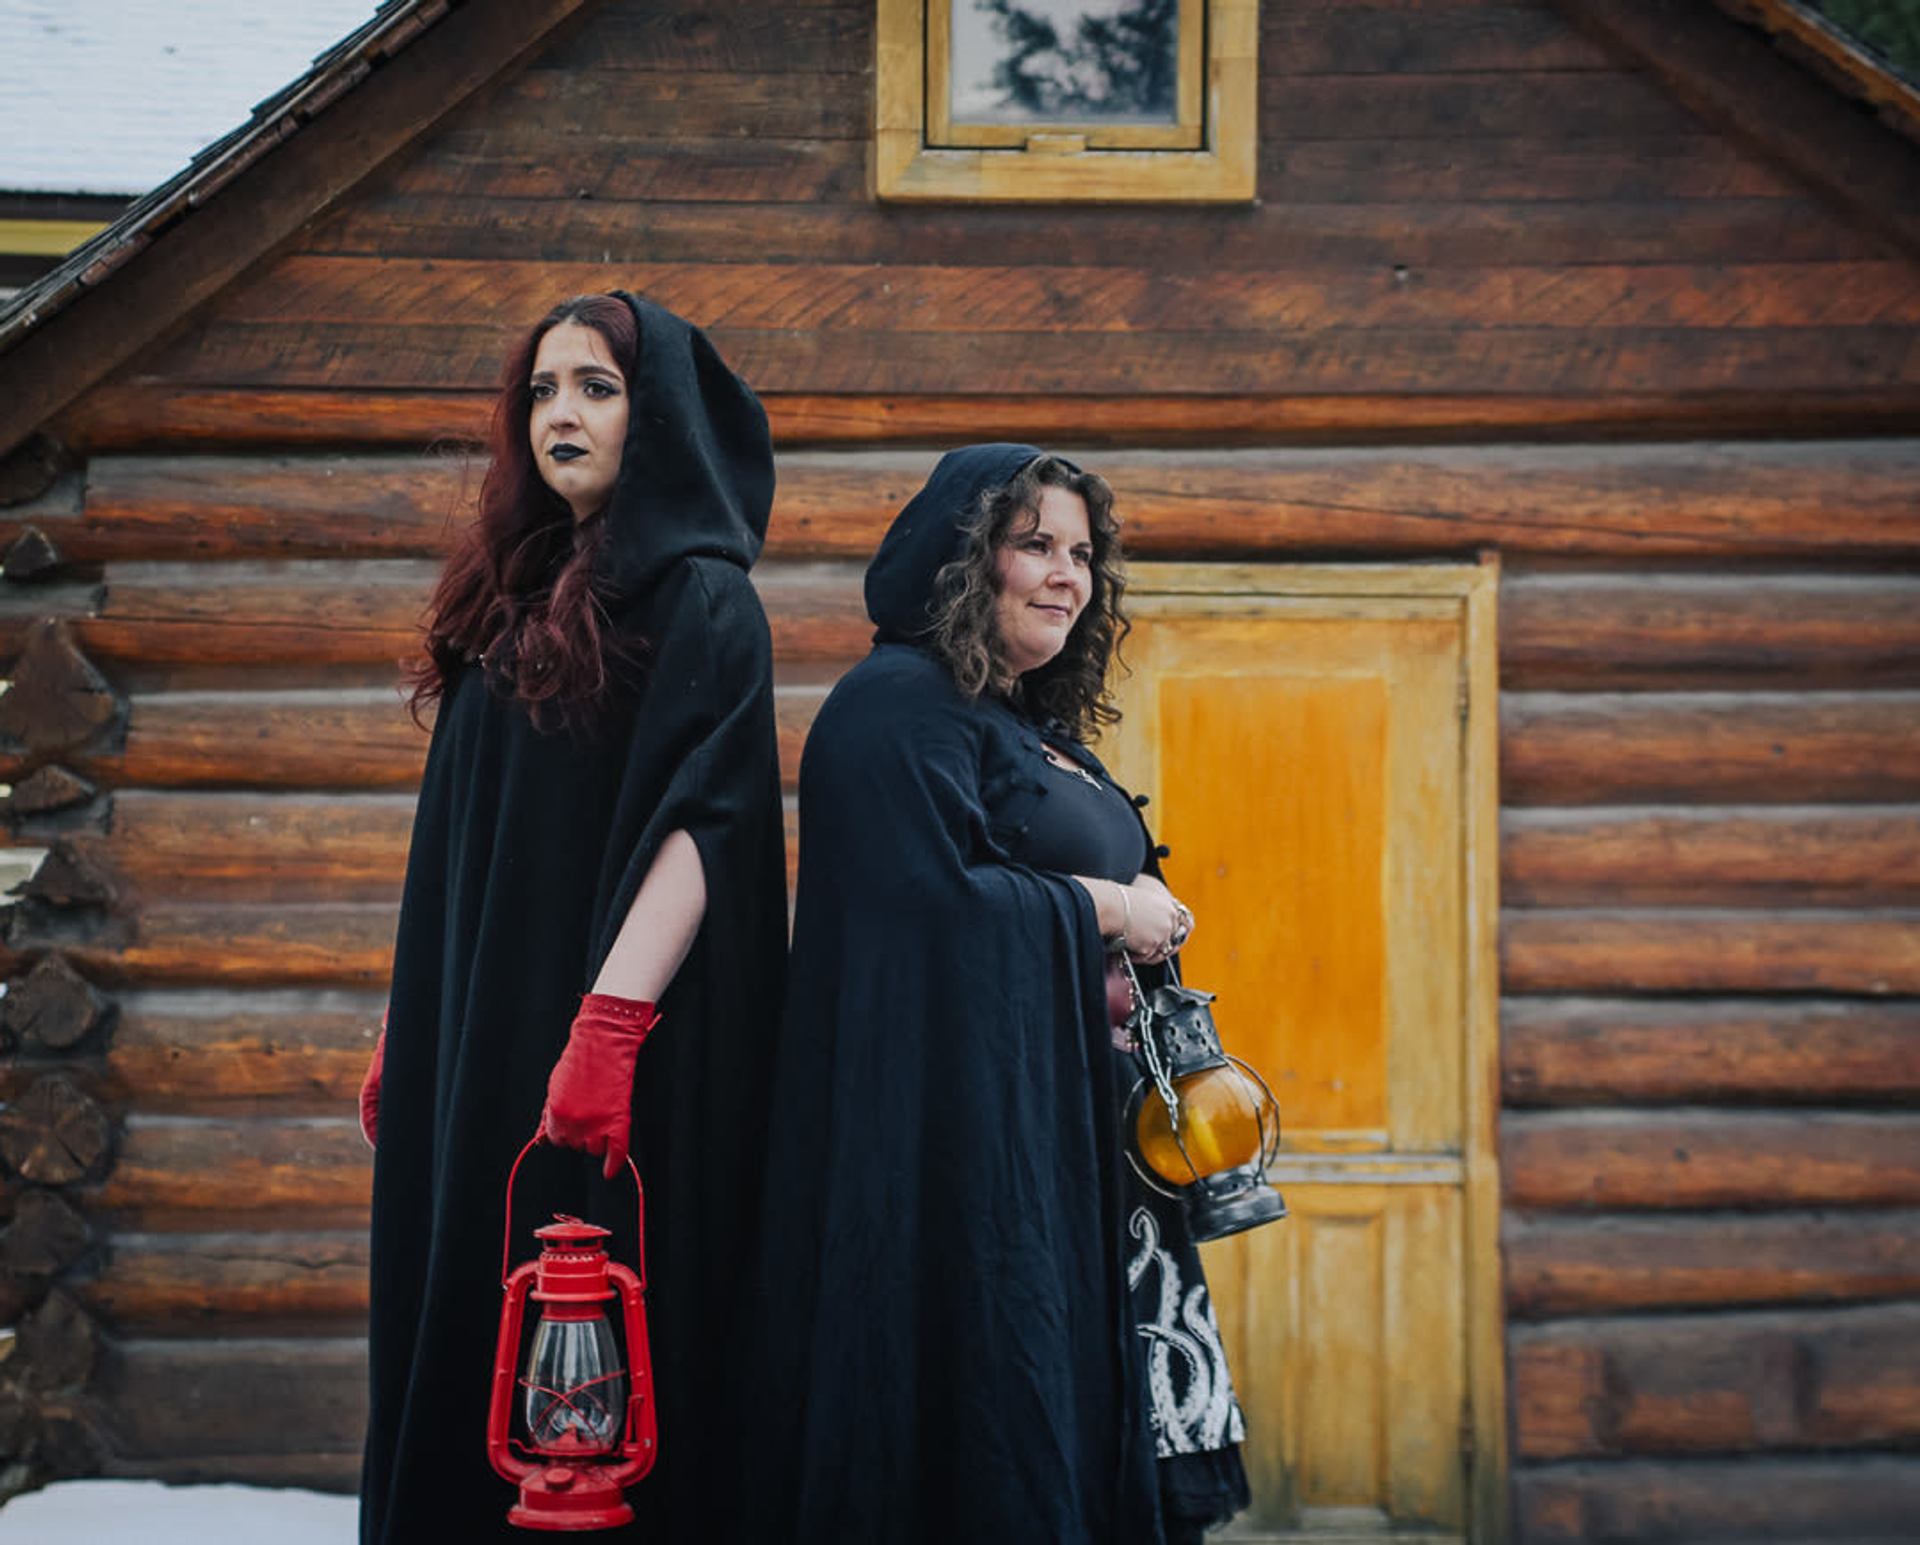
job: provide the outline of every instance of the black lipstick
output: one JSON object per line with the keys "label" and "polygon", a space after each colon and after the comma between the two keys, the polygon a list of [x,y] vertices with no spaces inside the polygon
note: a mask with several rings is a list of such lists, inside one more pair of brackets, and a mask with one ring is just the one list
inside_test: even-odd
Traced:
{"label": "black lipstick", "polygon": [[581,458],[587,454],[584,449],[570,443],[562,442],[551,447],[548,454],[554,460],[565,463]]}

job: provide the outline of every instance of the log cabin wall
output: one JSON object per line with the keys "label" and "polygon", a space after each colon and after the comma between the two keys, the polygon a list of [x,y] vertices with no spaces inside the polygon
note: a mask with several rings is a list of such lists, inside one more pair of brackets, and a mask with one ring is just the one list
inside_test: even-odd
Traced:
{"label": "log cabin wall", "polygon": [[784,449],[773,538],[758,577],[774,623],[788,771],[825,686],[862,651],[860,564],[941,443],[1006,434],[1103,449],[1136,553],[1162,559],[1502,555],[1506,1254],[1516,1534],[1536,1541],[1897,1533],[1920,1507],[1920,746],[1920,265],[1832,212],[1544,4],[1272,2],[1262,8],[1261,203],[1233,210],[877,208],[866,196],[872,12],[867,3],[615,2],[593,8],[534,63],[404,155],[53,425],[79,466],[3,521],[9,761],[17,842],[50,854],[7,928],[11,1030],[7,1284],[28,1324],[0,1413],[57,1468],[352,1485],[361,1420],[367,1163],[351,1104],[378,1019],[422,736],[399,709],[392,680],[475,464],[429,442],[476,430],[506,341],[557,296],[624,283],[699,320],[768,399]]}

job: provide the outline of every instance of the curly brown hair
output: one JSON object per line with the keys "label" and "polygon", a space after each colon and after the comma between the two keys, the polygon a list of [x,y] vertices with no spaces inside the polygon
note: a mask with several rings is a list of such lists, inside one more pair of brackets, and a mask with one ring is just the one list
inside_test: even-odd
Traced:
{"label": "curly brown hair", "polygon": [[[962,525],[964,540],[960,555],[939,569],[934,581],[933,624],[924,642],[947,665],[961,691],[970,698],[1001,690],[1021,713],[1042,724],[1056,723],[1077,740],[1089,740],[1122,717],[1107,691],[1107,675],[1130,626],[1122,606],[1126,580],[1112,490],[1105,480],[1054,456],[1043,455],[1025,464],[1009,481],[985,491]],[[1008,664],[995,624],[999,585],[996,551],[1037,524],[1042,489],[1051,486],[1077,493],[1086,503],[1093,551],[1091,597],[1059,653],[1047,663],[1016,676]]]}

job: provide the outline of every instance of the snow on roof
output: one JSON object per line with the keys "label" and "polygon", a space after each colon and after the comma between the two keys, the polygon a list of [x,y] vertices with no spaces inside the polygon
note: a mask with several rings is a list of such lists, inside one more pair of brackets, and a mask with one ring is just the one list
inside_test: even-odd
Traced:
{"label": "snow on roof", "polygon": [[0,190],[19,192],[142,194],[180,171],[195,153],[247,120],[254,105],[303,74],[316,56],[373,16],[377,0],[303,0],[297,5],[264,5],[252,0],[0,0]]}

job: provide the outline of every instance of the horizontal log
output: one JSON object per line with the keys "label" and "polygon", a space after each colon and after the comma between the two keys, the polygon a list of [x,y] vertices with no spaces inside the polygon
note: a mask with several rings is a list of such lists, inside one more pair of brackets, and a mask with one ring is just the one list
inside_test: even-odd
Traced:
{"label": "horizontal log", "polygon": [[[102,584],[74,584],[0,596],[0,655],[11,653],[38,619],[59,616],[88,658],[100,665],[363,665],[396,667],[419,656],[426,609],[440,566],[427,560],[305,560],[219,562],[109,563]],[[858,569],[844,564],[768,563],[755,575],[779,657],[788,661],[850,661],[865,653],[870,637]]]}
{"label": "horizontal log", "polygon": [[1523,690],[1920,685],[1920,580],[1911,576],[1566,574],[1509,572],[1503,579],[1500,597],[1500,667],[1503,687]]}
{"label": "horizontal log", "polygon": [[[1920,519],[1902,496],[1920,465],[1920,440],[1858,444],[1638,448],[1630,456],[1587,448],[1518,447],[1485,451],[1283,451],[1176,455],[1114,452],[1098,466],[1118,490],[1134,550],[1149,555],[1406,544],[1411,549],[1493,542],[1551,550],[1626,547],[1645,552],[1780,551],[1920,551]],[[804,454],[784,459],[772,530],[775,554],[827,553],[865,560],[895,512],[918,487],[933,459],[927,453]],[[337,528],[343,512],[340,500],[314,498],[313,514]]]}
{"label": "horizontal log", "polygon": [[318,1212],[364,1211],[370,1199],[372,1160],[353,1114],[330,1118],[240,1118],[131,1116],[127,1122],[118,1159],[108,1178],[85,1194],[89,1207],[132,1224],[151,1217],[174,1219],[205,1215],[247,1214],[262,1219]]}
{"label": "horizontal log", "polygon": [[1817,912],[1601,911],[1513,909],[1502,913],[1500,945],[1503,989],[1511,993],[1590,993],[1635,992],[1920,994],[1920,912]]}
{"label": "horizontal log", "polygon": [[1538,1210],[1691,1209],[1746,1206],[1920,1205],[1920,1114],[1692,1110],[1669,1111],[1507,1112],[1501,1122],[1501,1160],[1508,1205]]}
{"label": "horizontal log", "polygon": [[207,1466],[226,1456],[329,1454],[357,1452],[365,1435],[366,1342],[358,1337],[306,1338],[138,1339],[121,1342],[91,1397],[112,1437],[118,1462],[165,1459]]}
{"label": "horizontal log", "polygon": [[83,1061],[17,1058],[0,1065],[0,1101],[14,1098],[47,1072],[60,1071],[91,1098],[116,1114],[134,1110],[143,1115],[245,1117],[337,1116],[352,1110],[380,1025],[386,994],[384,981],[372,990],[354,991],[309,987],[237,989],[229,986],[137,988],[118,995],[113,1034],[101,1056]]}
{"label": "horizontal log", "polygon": [[[1552,330],[1913,327],[1920,324],[1920,284],[1901,262],[1657,264],[1429,269],[1260,269],[1167,273],[1155,267],[1063,266],[782,263],[625,264],[622,281],[713,331],[745,336],[757,331],[1066,335],[1097,333],[1222,335],[1485,325]],[[464,316],[536,317],[552,298],[606,287],[606,264],[293,255],[222,296],[218,326],[402,326],[433,311]]]}
{"label": "horizontal log", "polygon": [[1538,907],[1625,906],[1793,907],[1797,906],[1912,907],[1920,904],[1920,806],[1511,810],[1502,817],[1501,896],[1508,905]]}
{"label": "horizontal log", "polygon": [[1137,209],[1082,207],[1065,219],[1057,209],[1010,206],[924,207],[906,225],[874,203],[756,204],[701,199],[697,191],[685,202],[463,196],[379,190],[361,194],[301,241],[302,252],[317,255],[524,262],[580,260],[619,240],[625,261],[651,264],[714,261],[717,255],[739,252],[761,263],[963,265],[988,252],[998,265],[1151,267],[1162,273],[1364,266],[1407,268],[1702,261],[1717,253],[1785,262],[1878,259],[1882,250],[1811,201],[1782,192],[1772,197],[1571,196],[1547,201],[1514,199],[1284,202],[1254,205],[1223,221],[1218,210],[1159,206],[1146,225]]}
{"label": "horizontal log", "polygon": [[1848,1541],[1852,1545],[1897,1545],[1911,1538],[1911,1523],[1920,1513],[1920,1459],[1888,1456],[1782,1457],[1759,1461],[1749,1458],[1562,1464],[1517,1470],[1513,1479],[1515,1533],[1531,1545],[1579,1545],[1598,1540],[1643,1542],[1647,1545],[1686,1545],[1705,1540]]}
{"label": "horizontal log", "polygon": [[[1920,330],[1905,326],[1561,329],[1433,324],[1309,333],[1254,331],[1204,333],[919,332],[837,327],[807,330],[714,327],[710,337],[730,364],[761,391],[806,393],[992,392],[1003,381],[1019,380],[1028,392],[1123,393],[1143,387],[1170,393],[1417,393],[1429,391],[1532,394],[1634,392],[1657,380],[1666,390],[1704,392],[1920,389]],[[499,322],[236,324],[214,318],[189,327],[153,357],[153,374],[189,386],[364,390],[472,390],[490,387],[524,317]]]}
{"label": "horizontal log", "polygon": [[[1147,557],[1258,556],[1265,554],[1468,551],[1490,543],[1518,553],[1666,556],[1889,556],[1920,552],[1920,518],[1907,494],[1920,470],[1920,439],[1821,443],[1309,450],[1105,453],[1094,464],[1116,487],[1131,552]],[[421,457],[390,455],[274,457],[95,457],[81,512],[26,506],[0,517],[0,542],[29,520],[50,531],[73,562],[148,559],[433,556],[444,552],[451,516],[472,494],[477,470]],[[811,453],[784,456],[770,535],[770,556],[864,559],[932,465],[928,452]]]}
{"label": "horizontal log", "polygon": [[439,567],[419,560],[240,564],[141,564],[109,566],[100,603],[72,624],[83,649],[97,662],[272,664],[284,661],[315,665],[349,663],[397,664],[419,654],[423,617]]}
{"label": "horizontal log", "polygon": [[339,1115],[352,1109],[378,1030],[386,993],[383,985],[362,993],[301,989],[241,992],[230,990],[140,990],[120,994],[114,1033],[104,1061],[109,1093],[122,1102],[136,1102],[142,1114],[201,1114],[231,1111],[278,1115]]}
{"label": "horizontal log", "polygon": [[127,789],[114,797],[111,834],[70,838],[71,845],[109,867],[134,898],[366,901],[398,901],[416,804],[411,794],[302,795],[291,794],[173,793]]}
{"label": "horizontal log", "polygon": [[368,1239],[364,1230],[338,1231],[189,1234],[118,1234],[113,1237],[106,1265],[95,1277],[72,1284],[73,1295],[118,1334],[257,1334],[261,1322],[312,1324],[328,1321],[364,1321],[368,1299]]}
{"label": "horizontal log", "polygon": [[1920,1212],[1860,1210],[1837,1212],[1710,1213],[1678,1216],[1634,1215],[1584,1217],[1507,1215],[1503,1220],[1502,1244],[1509,1315],[1520,1320],[1654,1310],[1860,1302],[1920,1295]]}
{"label": "horizontal log", "polygon": [[72,563],[141,557],[195,559],[235,557],[433,556],[445,552],[476,497],[484,463],[462,455],[300,458],[96,458],[88,467],[84,503],[71,528],[51,524]]}
{"label": "horizontal log", "polygon": [[69,759],[81,770],[102,784],[179,788],[234,786],[392,790],[416,788],[426,754],[428,735],[411,722],[396,688],[342,688],[265,693],[230,691],[155,693],[134,700],[123,750]]}
{"label": "horizontal log", "polygon": [[[410,790],[418,786],[429,737],[411,722],[396,689],[343,688],[265,692],[221,691],[146,694],[133,699],[124,750],[70,759],[93,779],[110,786],[179,789],[333,789],[371,791]],[[826,689],[808,684],[777,688],[775,705],[780,758],[789,787],[796,775],[803,739]]]}
{"label": "horizontal log", "polygon": [[175,984],[384,986],[389,976],[397,908],[392,902],[283,904],[279,903],[200,904],[167,902],[147,904],[136,917],[75,920],[22,910],[12,920],[0,961],[9,970],[47,949],[58,948],[91,978],[106,984]]}
{"label": "horizontal log", "polygon": [[1515,1454],[1523,1460],[1911,1445],[1920,1438],[1920,1365],[1909,1353],[1920,1340],[1920,1305],[1904,1304],[1829,1311],[1593,1320],[1514,1329],[1508,1347],[1513,1394]]}
{"label": "horizontal log", "polygon": [[1547,999],[1515,998],[1501,1005],[1502,1096],[1509,1106],[1753,1102],[1796,1104],[1920,1102],[1920,999],[1897,1002],[1721,1000]]}
{"label": "horizontal log", "polygon": [[[1645,390],[1540,396],[1435,392],[1406,396],[1361,392],[1337,393],[1167,395],[1151,393],[942,395],[761,393],[777,447],[939,443],[992,437],[1128,450],[1156,447],[1350,443],[1378,445],[1441,439],[1540,441],[1753,435],[1807,440],[1820,435],[1911,434],[1920,426],[1920,402],[1911,391],[1845,388],[1813,392],[1687,393]],[[484,440],[493,394],[483,388],[396,392],[164,386],[114,380],[78,399],[53,422],[64,444],[88,455],[190,450],[318,451],[375,446],[418,448]],[[531,200],[542,211],[576,206]],[[776,521],[775,550],[785,541]]]}
{"label": "horizontal log", "polygon": [[1920,692],[1509,694],[1502,700],[1500,746],[1503,802],[1514,805],[1881,802],[1906,803],[1920,799]]}
{"label": "horizontal log", "polygon": [[[82,831],[56,838],[55,855],[100,880],[114,909],[131,914],[148,901],[396,901],[403,872],[414,801],[410,794],[303,795],[127,790],[115,797],[111,831]],[[43,895],[42,866],[27,894]]]}

